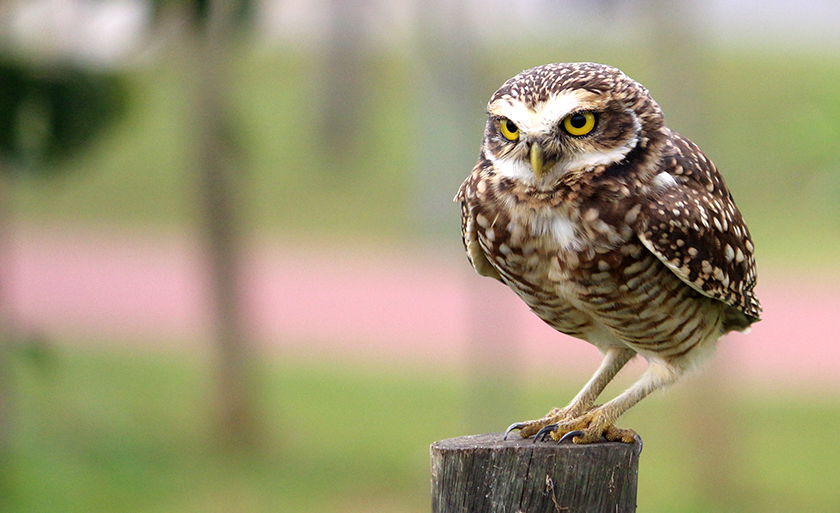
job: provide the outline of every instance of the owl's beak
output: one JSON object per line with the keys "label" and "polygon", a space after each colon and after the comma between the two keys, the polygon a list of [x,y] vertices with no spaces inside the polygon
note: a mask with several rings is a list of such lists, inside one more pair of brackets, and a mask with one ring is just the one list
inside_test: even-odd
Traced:
{"label": "owl's beak", "polygon": [[535,142],[531,145],[530,152],[530,159],[533,172],[538,179],[542,178],[543,173],[548,171],[556,162],[556,161],[552,159],[546,160],[545,158],[544,151],[540,145],[541,144]]}

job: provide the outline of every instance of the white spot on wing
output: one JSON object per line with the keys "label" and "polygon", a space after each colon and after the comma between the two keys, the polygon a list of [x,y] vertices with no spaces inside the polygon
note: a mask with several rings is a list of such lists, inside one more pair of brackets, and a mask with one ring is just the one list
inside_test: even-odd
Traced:
{"label": "white spot on wing", "polygon": [[666,172],[663,172],[656,175],[653,180],[653,184],[655,188],[663,189],[675,186],[678,184],[675,178],[670,174]]}

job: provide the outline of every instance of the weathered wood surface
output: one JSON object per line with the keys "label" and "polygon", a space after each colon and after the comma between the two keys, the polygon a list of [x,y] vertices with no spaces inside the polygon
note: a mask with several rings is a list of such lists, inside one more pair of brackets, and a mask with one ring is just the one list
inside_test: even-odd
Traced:
{"label": "weathered wood surface", "polygon": [[432,513],[478,513],[482,512],[569,513],[622,513],[635,512],[638,470],[639,444],[607,443],[577,445],[569,443],[558,444],[551,441],[533,443],[514,434],[505,442],[501,433],[460,437],[437,442],[431,445]]}

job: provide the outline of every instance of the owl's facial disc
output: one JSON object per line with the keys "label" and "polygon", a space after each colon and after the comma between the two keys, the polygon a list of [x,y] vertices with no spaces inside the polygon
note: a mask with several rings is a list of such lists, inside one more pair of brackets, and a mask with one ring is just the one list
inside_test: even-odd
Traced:
{"label": "owl's facial disc", "polygon": [[581,89],[567,89],[535,101],[531,98],[505,94],[494,98],[488,106],[491,139],[488,144],[496,149],[491,156],[501,174],[526,183],[548,185],[567,173],[585,173],[599,166],[609,165],[621,161],[638,142],[641,125],[634,112],[597,92]]}

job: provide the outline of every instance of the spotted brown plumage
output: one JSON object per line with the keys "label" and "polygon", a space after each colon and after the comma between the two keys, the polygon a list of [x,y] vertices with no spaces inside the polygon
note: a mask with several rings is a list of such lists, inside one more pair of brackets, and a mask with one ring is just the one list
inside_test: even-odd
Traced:
{"label": "spotted brown plumage", "polygon": [[[564,409],[552,409],[544,418],[511,425],[524,436],[570,437],[579,444],[602,438],[632,442],[637,437],[633,431],[614,427],[616,418],[652,391],[671,383],[710,354],[719,338],[728,331],[743,331],[759,319],[761,308],[754,292],[756,281],[754,250],[746,225],[716,167],[693,143],[666,127],[661,110],[645,88],[615,68],[591,63],[545,65],[527,70],[505,82],[488,103],[488,121],[478,162],[455,196],[462,205],[462,235],[468,258],[479,274],[500,280],[514,290],[535,314],[557,330],[593,343],[605,354],[604,362],[584,389]],[[600,407],[593,404],[615,373],[637,353],[649,360],[648,369],[632,387]]]}

